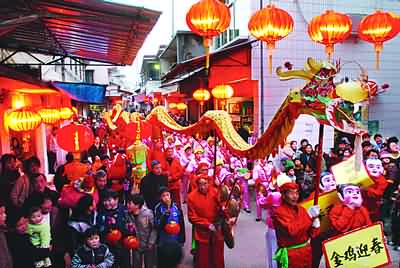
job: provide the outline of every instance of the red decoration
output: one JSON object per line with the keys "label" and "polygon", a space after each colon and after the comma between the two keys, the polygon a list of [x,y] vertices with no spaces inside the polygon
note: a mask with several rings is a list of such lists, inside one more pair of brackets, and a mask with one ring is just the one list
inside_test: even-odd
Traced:
{"label": "red decoration", "polygon": [[226,30],[229,26],[231,18],[230,12],[228,7],[220,1],[214,0],[201,0],[192,6],[186,15],[186,20],[187,24],[191,31],[203,37],[204,39],[204,46],[206,50],[206,68],[210,67],[209,66],[209,49],[212,42],[212,38],[218,35]]}
{"label": "red decoration", "polygon": [[129,236],[128,236],[123,239],[123,243],[124,247],[130,250],[134,250],[138,249],[140,244],[138,239],[135,236],[131,235]]}
{"label": "red decoration", "polygon": [[175,235],[179,234],[180,230],[180,225],[174,221],[172,221],[168,224],[166,224],[164,229],[166,233],[167,233],[171,235]]}
{"label": "red decoration", "polygon": [[390,13],[377,10],[374,14],[369,15],[363,18],[360,23],[358,29],[358,34],[361,39],[368,42],[373,43],[375,47],[376,57],[376,69],[379,69],[380,58],[380,54],[382,50],[383,46],[383,42],[387,41],[393,38],[397,35],[399,31],[398,18],[396,18],[392,15]]}
{"label": "red decoration", "polygon": [[6,121],[7,126],[11,129],[15,131],[28,131],[36,129],[42,123],[42,119],[38,113],[29,108],[21,108],[21,109],[13,111],[7,115],[5,122]]}
{"label": "red decoration", "polygon": [[109,231],[106,236],[106,240],[111,243],[115,243],[114,244],[119,241],[122,237],[122,236],[121,232],[117,229],[113,229]]}
{"label": "red decoration", "polygon": [[248,28],[250,32],[254,37],[267,43],[269,56],[269,70],[272,74],[272,51],[275,47],[275,42],[280,40],[286,37],[289,33],[293,31],[293,27],[294,23],[292,18],[289,13],[282,9],[277,8],[273,5],[267,5],[266,7],[256,12],[251,18],[248,24]]}
{"label": "red decoration", "polygon": [[313,18],[308,26],[308,33],[311,39],[315,42],[325,45],[327,55],[330,60],[334,49],[334,45],[343,41],[348,38],[351,33],[352,26],[352,22],[349,16],[341,13],[336,12],[332,10],[327,10],[324,14],[317,16]]}
{"label": "red decoration", "polygon": [[69,152],[81,152],[87,149],[92,145],[94,140],[94,136],[92,130],[86,126],[77,124],[71,124],[66,126],[65,126],[58,130],[56,137],[58,145],[63,149]]}

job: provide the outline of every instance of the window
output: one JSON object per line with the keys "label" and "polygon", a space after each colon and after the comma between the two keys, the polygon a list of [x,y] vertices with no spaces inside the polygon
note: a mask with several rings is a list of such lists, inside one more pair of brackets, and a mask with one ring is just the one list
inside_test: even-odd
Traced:
{"label": "window", "polygon": [[88,83],[94,83],[94,70],[85,70],[85,82]]}

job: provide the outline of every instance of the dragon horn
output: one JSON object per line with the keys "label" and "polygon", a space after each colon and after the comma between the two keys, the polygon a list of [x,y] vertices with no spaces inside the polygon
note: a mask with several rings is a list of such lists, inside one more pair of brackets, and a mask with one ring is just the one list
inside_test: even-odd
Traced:
{"label": "dragon horn", "polygon": [[297,78],[301,78],[306,80],[309,81],[313,78],[314,75],[308,71],[302,70],[297,70],[285,71],[287,72],[282,71],[282,67],[278,67],[276,70],[277,75],[279,76],[281,80],[288,80]]}
{"label": "dragon horn", "polygon": [[306,62],[309,67],[313,73],[318,73],[322,67],[322,64],[316,60],[310,57],[308,57]]}

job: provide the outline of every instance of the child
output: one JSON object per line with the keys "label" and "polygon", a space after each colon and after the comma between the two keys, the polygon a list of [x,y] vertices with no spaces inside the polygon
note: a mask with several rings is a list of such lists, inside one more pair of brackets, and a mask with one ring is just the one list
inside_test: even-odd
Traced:
{"label": "child", "polygon": [[[33,207],[30,209],[29,216],[28,232],[31,241],[34,246],[38,248],[46,248],[46,249],[50,248],[51,236],[50,228],[50,224],[47,222],[45,220],[40,207]],[[48,256],[40,260],[35,262],[35,268],[47,267],[51,267],[51,261]]]}
{"label": "child", "polygon": [[85,233],[85,243],[83,246],[79,247],[72,259],[71,268],[111,268],[114,262],[114,258],[112,254],[108,248],[105,244],[100,243],[100,232],[94,227],[90,227]]}
{"label": "child", "polygon": [[[156,205],[155,210],[155,223],[158,230],[158,244],[159,244],[165,241],[172,240],[176,241],[183,245],[185,241],[185,231],[183,214],[180,208],[172,201],[169,189],[165,187],[161,187],[160,192],[160,202]],[[175,224],[179,224],[180,229],[179,233],[175,234],[171,234],[167,233],[165,229],[166,225],[172,223],[170,222],[175,222]]]}
{"label": "child", "polygon": [[128,218],[127,228],[131,233],[136,235],[140,243],[138,249],[134,251],[134,263],[133,267],[142,268],[143,260],[146,268],[150,267],[154,267],[155,251],[155,245],[157,237],[157,230],[155,229],[153,212],[144,205],[144,198],[139,194],[135,194],[133,195],[129,195],[127,199],[127,205],[128,211],[127,220]]}
{"label": "child", "polygon": [[391,200],[393,201],[392,216],[392,240],[389,244],[393,245],[395,250],[400,251],[400,184],[399,184],[396,191],[392,194]]}
{"label": "child", "polygon": [[[107,190],[104,195],[103,205],[98,214],[96,224],[100,231],[101,237],[102,239],[107,238],[108,233],[113,230],[117,230],[123,235],[128,233],[126,226],[126,216],[127,212],[125,206],[119,203],[119,193],[111,190]],[[115,257],[115,267],[121,266],[122,267],[128,267],[129,259],[128,252],[122,245],[121,241],[106,241],[111,251]]]}

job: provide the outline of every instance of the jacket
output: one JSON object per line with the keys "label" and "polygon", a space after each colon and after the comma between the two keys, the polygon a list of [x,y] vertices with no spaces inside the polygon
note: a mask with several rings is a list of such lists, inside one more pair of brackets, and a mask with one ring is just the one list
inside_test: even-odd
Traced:
{"label": "jacket", "polygon": [[146,248],[155,244],[157,237],[157,231],[154,225],[154,219],[153,212],[149,209],[143,206],[140,210],[139,214],[137,215],[128,214],[127,219],[127,223],[133,223],[135,227],[136,232],[136,236],[140,242],[139,249],[141,251],[145,250]]}
{"label": "jacket", "polygon": [[10,196],[12,202],[15,207],[21,208],[28,197],[30,193],[30,183],[29,179],[27,175],[23,175],[18,178],[13,187],[11,191]]}
{"label": "jacket", "polygon": [[35,247],[46,248],[50,248],[51,236],[50,224],[43,221],[42,223],[38,224],[33,224],[29,223],[28,226],[28,233],[30,237],[32,243]]}
{"label": "jacket", "polygon": [[140,187],[140,192],[143,197],[144,197],[146,204],[149,209],[154,210],[154,209],[156,205],[159,201],[159,191],[161,186],[163,186],[167,187],[168,181],[167,177],[162,175],[156,175],[151,172],[142,179]]}
{"label": "jacket", "polygon": [[114,257],[106,245],[102,244],[97,248],[91,249],[85,245],[80,247],[76,252],[72,259],[71,264],[71,268],[89,268],[93,265],[96,265],[96,268],[111,268],[114,262]]}
{"label": "jacket", "polygon": [[[176,241],[182,244],[185,242],[185,230],[184,217],[181,209],[178,208],[174,202],[169,209],[169,211],[166,204],[159,202],[155,209],[155,224],[157,228],[158,232],[158,243],[161,243],[165,241],[172,240]],[[180,232],[176,235],[171,235],[166,233],[164,229],[166,225],[172,221],[176,222],[180,227]]]}
{"label": "jacket", "polygon": [[12,268],[13,266],[13,264],[10,252],[8,246],[5,234],[6,231],[4,227],[0,226],[0,268]]}

